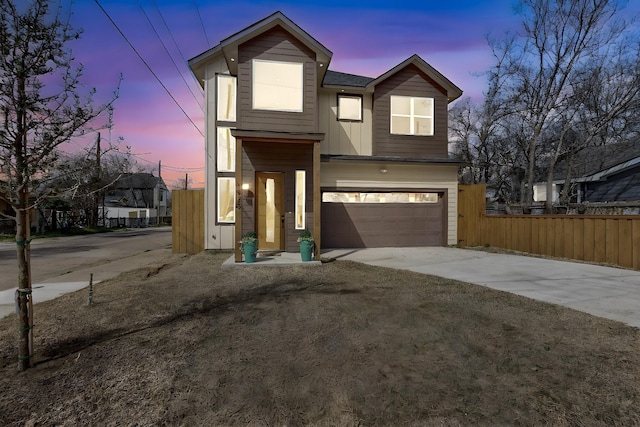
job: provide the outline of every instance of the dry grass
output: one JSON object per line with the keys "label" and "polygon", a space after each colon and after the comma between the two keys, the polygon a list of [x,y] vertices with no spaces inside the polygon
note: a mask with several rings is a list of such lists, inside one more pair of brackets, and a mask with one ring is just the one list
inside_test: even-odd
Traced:
{"label": "dry grass", "polygon": [[455,281],[343,261],[311,267],[220,268],[228,254],[203,253],[189,258],[176,257],[97,285],[92,306],[86,306],[86,290],[36,305],[36,367],[24,373],[16,372],[16,316],[0,320],[0,365],[1,373],[0,422],[9,425],[105,425],[409,425],[432,426],[483,425],[640,425],[640,360],[638,329],[578,312]]}

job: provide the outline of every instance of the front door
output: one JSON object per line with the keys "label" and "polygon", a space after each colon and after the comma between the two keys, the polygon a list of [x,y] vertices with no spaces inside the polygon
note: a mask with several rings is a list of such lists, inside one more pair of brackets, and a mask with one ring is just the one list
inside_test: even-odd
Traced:
{"label": "front door", "polygon": [[256,228],[258,236],[258,247],[262,250],[284,250],[284,177],[283,173],[262,172],[256,172],[256,202],[257,206],[256,219]]}

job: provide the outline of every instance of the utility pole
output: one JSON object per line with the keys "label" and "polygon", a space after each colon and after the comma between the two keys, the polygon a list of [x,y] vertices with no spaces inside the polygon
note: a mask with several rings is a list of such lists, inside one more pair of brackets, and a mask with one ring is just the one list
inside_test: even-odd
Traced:
{"label": "utility pole", "polygon": [[[100,132],[97,133],[96,154],[96,161],[95,184],[100,187],[101,175],[101,136]],[[92,216],[91,227],[98,227],[99,217],[99,209],[101,198],[102,191],[100,190],[94,194],[94,201],[95,207],[92,207],[91,217]]]}
{"label": "utility pole", "polygon": [[158,179],[155,190],[156,195],[154,202],[156,205],[156,226],[160,227],[160,214],[161,194],[162,190],[160,185],[161,179],[161,159],[158,163]]}

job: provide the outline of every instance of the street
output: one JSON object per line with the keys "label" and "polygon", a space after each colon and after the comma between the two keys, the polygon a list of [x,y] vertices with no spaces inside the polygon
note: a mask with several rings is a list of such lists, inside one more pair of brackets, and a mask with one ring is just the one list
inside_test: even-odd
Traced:
{"label": "street", "polygon": [[[58,276],[66,275],[68,281],[69,273],[90,267],[97,267],[144,252],[157,249],[171,248],[171,227],[161,227],[121,231],[88,235],[37,239],[33,240],[31,244],[31,268],[33,284],[55,281]],[[0,291],[17,288],[17,262],[14,242],[0,242]],[[90,277],[82,277],[77,280],[88,281]]]}

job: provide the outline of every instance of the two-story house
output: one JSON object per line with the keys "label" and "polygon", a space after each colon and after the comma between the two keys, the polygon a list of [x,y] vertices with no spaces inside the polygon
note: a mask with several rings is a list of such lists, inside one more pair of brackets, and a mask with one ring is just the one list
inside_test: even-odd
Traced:
{"label": "two-story house", "polygon": [[206,100],[206,136],[205,249],[236,249],[236,262],[242,259],[237,243],[245,232],[257,231],[260,249],[298,252],[297,236],[307,227],[315,236],[316,248],[343,248],[444,245],[457,243],[457,161],[448,158],[447,104],[462,95],[461,90],[416,54],[375,79],[328,70],[333,53],[281,13],[276,13],[231,36],[189,61],[190,68],[204,89]]}
{"label": "two-story house", "polygon": [[160,219],[168,215],[167,202],[169,192],[162,177],[156,177],[150,173],[124,173],[107,189],[104,199],[104,205],[98,209],[111,224],[121,224],[121,219],[136,219],[136,221],[130,221],[140,226],[147,226],[151,224],[158,224]]}

